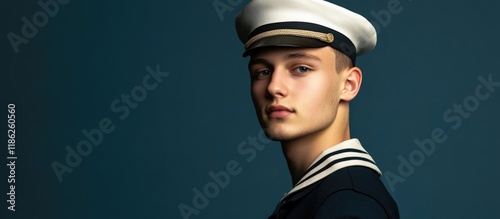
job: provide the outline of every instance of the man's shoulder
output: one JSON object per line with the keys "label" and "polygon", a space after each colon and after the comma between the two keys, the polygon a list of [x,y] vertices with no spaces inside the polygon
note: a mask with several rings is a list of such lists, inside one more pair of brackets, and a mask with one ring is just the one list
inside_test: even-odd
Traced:
{"label": "man's shoulder", "polygon": [[317,219],[346,218],[353,218],[362,219],[366,218],[375,219],[388,219],[390,218],[384,207],[375,199],[369,195],[352,190],[341,190],[331,194],[318,205],[311,218]]}
{"label": "man's shoulder", "polygon": [[339,169],[321,180],[286,198],[278,207],[276,212],[269,218],[291,218],[289,219],[310,218],[319,219],[326,218],[330,219],[335,218],[356,218],[361,219],[366,218],[377,219],[382,218],[399,219],[399,212],[396,204],[380,180],[378,173],[372,169],[362,166],[351,166]]}
{"label": "man's shoulder", "polygon": [[350,166],[336,171],[328,176],[311,192],[309,197],[315,209],[314,212],[315,218],[323,218],[323,215],[328,215],[330,219],[333,212],[340,217],[346,218],[349,215],[354,218],[366,218],[367,215],[370,218],[399,218],[397,205],[380,180],[378,173],[369,168],[358,166]]}

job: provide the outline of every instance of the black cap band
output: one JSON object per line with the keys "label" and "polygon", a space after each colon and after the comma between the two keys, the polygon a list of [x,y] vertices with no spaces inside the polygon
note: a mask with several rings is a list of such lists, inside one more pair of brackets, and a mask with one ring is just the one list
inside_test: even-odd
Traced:
{"label": "black cap band", "polygon": [[334,30],[317,24],[302,22],[282,22],[278,23],[273,23],[261,26],[252,31],[248,39],[251,39],[260,34],[271,31],[283,29],[289,29],[311,31],[327,34],[333,34],[333,42],[325,41],[306,36],[275,35],[257,40],[248,45],[243,55],[244,57],[249,55],[258,48],[277,46],[280,47],[314,48],[326,46],[330,46],[335,49],[348,56],[352,61],[353,65],[355,65],[356,57],[356,49],[351,40],[339,32]]}

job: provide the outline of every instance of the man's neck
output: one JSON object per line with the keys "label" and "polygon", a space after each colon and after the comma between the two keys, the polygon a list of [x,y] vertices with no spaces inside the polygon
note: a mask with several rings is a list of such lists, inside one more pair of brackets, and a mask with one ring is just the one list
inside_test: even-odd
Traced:
{"label": "man's neck", "polygon": [[291,176],[293,185],[295,185],[302,177],[307,169],[318,156],[325,150],[350,138],[349,128],[348,123],[341,129],[338,127],[333,126],[325,130],[307,135],[293,140],[281,142],[283,153],[286,159]]}

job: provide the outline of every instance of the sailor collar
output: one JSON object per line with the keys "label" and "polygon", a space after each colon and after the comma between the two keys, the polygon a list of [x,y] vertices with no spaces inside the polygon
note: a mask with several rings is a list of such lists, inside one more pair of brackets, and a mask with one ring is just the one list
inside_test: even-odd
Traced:
{"label": "sailor collar", "polygon": [[382,174],[372,158],[361,145],[358,139],[354,138],[340,143],[325,150],[316,158],[306,171],[304,175],[298,183],[287,193],[283,196],[282,200],[294,193],[307,187],[321,180],[336,171],[343,168],[351,166],[363,166],[372,169],[380,175]]}

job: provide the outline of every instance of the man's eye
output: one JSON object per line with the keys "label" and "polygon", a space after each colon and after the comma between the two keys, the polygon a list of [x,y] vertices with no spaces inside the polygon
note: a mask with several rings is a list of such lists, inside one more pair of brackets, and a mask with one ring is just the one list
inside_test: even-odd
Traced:
{"label": "man's eye", "polygon": [[300,66],[300,67],[294,69],[293,72],[298,73],[305,73],[310,71],[310,69],[304,66]]}
{"label": "man's eye", "polygon": [[271,74],[270,70],[265,70],[257,72],[257,77],[265,77],[270,75]]}

